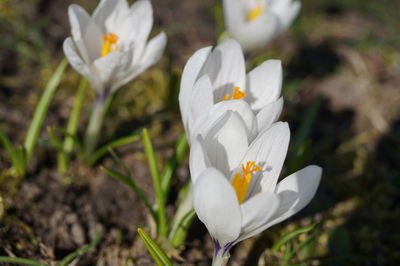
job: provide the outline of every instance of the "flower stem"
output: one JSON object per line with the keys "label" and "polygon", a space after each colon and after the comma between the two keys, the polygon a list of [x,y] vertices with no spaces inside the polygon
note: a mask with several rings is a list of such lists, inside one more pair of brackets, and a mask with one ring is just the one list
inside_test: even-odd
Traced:
{"label": "flower stem", "polygon": [[230,257],[229,251],[226,251],[222,248],[220,249],[214,253],[213,261],[212,262],[212,266],[223,266],[227,265],[227,263]]}
{"label": "flower stem", "polygon": [[102,95],[98,95],[91,116],[86,133],[85,140],[85,152],[86,156],[88,156],[93,153],[94,149],[96,148],[101,128],[103,121],[104,116],[107,97],[105,97]]}

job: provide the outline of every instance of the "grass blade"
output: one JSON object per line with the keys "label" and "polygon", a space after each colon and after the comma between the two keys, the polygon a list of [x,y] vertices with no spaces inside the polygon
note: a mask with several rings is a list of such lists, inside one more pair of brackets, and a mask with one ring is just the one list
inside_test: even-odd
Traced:
{"label": "grass blade", "polygon": [[3,146],[9,159],[11,164],[15,169],[16,170],[18,175],[22,177],[23,176],[25,175],[26,166],[24,156],[19,156],[19,152],[13,147],[11,142],[7,136],[2,132],[0,132],[0,142]]}
{"label": "grass blade", "polygon": [[167,197],[170,187],[172,179],[177,167],[179,164],[183,159],[187,152],[189,147],[188,144],[185,133],[184,135],[183,133],[179,138],[175,146],[174,153],[170,159],[165,166],[162,175],[161,182],[162,189],[164,194],[164,198],[168,198]]}
{"label": "grass blade", "polygon": [[137,229],[139,235],[144,243],[149,252],[155,261],[157,265],[162,266],[169,265],[167,266],[172,266],[172,262],[171,262],[166,254],[156,243],[149,235],[140,228]]}
{"label": "grass blade", "polygon": [[87,84],[87,80],[83,77],[82,77],[78,87],[78,90],[75,98],[70,117],[68,123],[66,132],[67,132],[63,145],[64,152],[68,154],[72,152],[74,145],[74,140],[72,136],[76,136],[77,129],[82,106],[83,105],[84,95],[85,89]]}
{"label": "grass blade", "polygon": [[96,234],[95,238],[89,243],[91,244],[86,245],[71,253],[62,259],[62,261],[57,265],[60,266],[66,266],[70,264],[75,258],[82,255],[95,248],[101,239],[102,237],[102,232],[100,231],[99,230]]}
{"label": "grass blade", "polygon": [[324,99],[320,96],[316,96],[318,97],[312,102],[311,106],[307,109],[300,125],[302,125],[301,126],[294,138],[293,143],[288,153],[288,161],[291,161],[296,159],[296,155],[298,154],[298,151],[303,144],[308,138],[318,115],[318,112],[322,104],[323,100]]}
{"label": "grass blade", "polygon": [[103,146],[95,152],[88,158],[87,163],[90,166],[94,165],[99,159],[107,153],[110,149],[114,149],[121,146],[138,141],[140,138],[140,134],[136,134],[131,136],[121,138],[111,142]]}
{"label": "grass blade", "polygon": [[83,76],[80,81],[74,102],[69,119],[66,131],[66,135],[63,142],[62,146],[62,150],[58,152],[57,159],[58,168],[61,173],[65,173],[67,170],[69,162],[69,157],[73,150],[75,142],[74,138],[76,137],[81,110],[83,103],[87,81]]}
{"label": "grass blade", "polygon": [[166,218],[165,204],[164,195],[161,185],[161,181],[158,169],[157,162],[153,147],[147,130],[145,128],[142,135],[143,137],[143,143],[146,156],[148,162],[155,191],[156,200],[157,206],[157,218],[158,232],[160,236],[166,236],[168,230]]}
{"label": "grass blade", "polygon": [[274,252],[278,251],[281,246],[285,244],[292,239],[300,234],[305,233],[306,233],[313,230],[317,225],[319,223],[315,223],[308,226],[301,228],[299,228],[289,232],[280,238],[273,246],[271,250]]}
{"label": "grass blade", "polygon": [[191,224],[196,216],[196,213],[194,209],[192,209],[182,218],[177,227],[171,238],[171,243],[174,247],[178,247],[182,245],[182,244],[185,240],[189,229]]}
{"label": "grass blade", "polygon": [[21,258],[14,257],[0,256],[0,262],[6,263],[10,263],[23,265],[36,266],[49,266],[49,264],[46,264],[38,262],[33,260]]}
{"label": "grass blade", "polygon": [[55,147],[58,152],[62,152],[62,144],[60,139],[55,132],[57,130],[53,127],[49,126],[46,129],[46,130],[49,136],[51,144]]}
{"label": "grass blade", "polygon": [[288,265],[289,261],[300,251],[304,248],[314,240],[316,236],[316,232],[318,231],[314,231],[302,242],[293,248],[287,256],[285,256],[285,260],[283,262],[284,265]]}
{"label": "grass blade", "polygon": [[51,78],[47,84],[43,94],[36,108],[29,128],[25,139],[24,146],[26,151],[27,161],[28,162],[30,158],[35,146],[41,130],[43,122],[48,110],[49,106],[57,88],[61,80],[63,74],[68,64],[68,62],[65,58],[59,65]]}
{"label": "grass blade", "polygon": [[145,205],[149,211],[155,221],[157,220],[157,216],[152,207],[145,194],[142,189],[138,186],[134,180],[130,177],[125,176],[118,172],[108,168],[101,166],[100,169],[105,173],[115,179],[126,185],[138,196],[140,200],[142,200]]}
{"label": "grass blade", "polygon": [[9,158],[13,166],[16,159],[16,154],[12,144],[8,137],[2,132],[0,132],[0,141],[2,144],[5,150],[7,155]]}

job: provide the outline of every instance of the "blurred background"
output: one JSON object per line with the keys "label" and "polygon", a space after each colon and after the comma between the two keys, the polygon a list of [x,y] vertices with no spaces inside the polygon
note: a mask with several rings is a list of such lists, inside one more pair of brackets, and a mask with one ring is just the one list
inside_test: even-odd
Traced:
{"label": "blurred background", "polygon": [[[282,119],[289,122],[293,135],[288,160],[296,156],[296,151],[301,148],[301,159],[287,166],[286,172],[292,172],[311,163],[324,167],[322,183],[312,204],[296,216],[257,237],[242,243],[233,249],[231,265],[278,265],[284,250],[274,254],[267,250],[283,233],[302,225],[319,222],[316,232],[306,246],[290,263],[297,265],[400,265],[400,149],[400,20],[398,16],[400,0],[303,0],[301,13],[290,29],[258,53],[249,55],[248,70],[266,59],[275,58],[282,60],[284,68],[283,94],[285,103]],[[107,177],[96,167],[90,168],[75,160],[67,177],[56,172],[54,153],[44,129],[26,178],[22,181],[11,174],[4,150],[0,150],[0,254],[21,256],[51,263],[89,242],[98,228],[103,228],[106,234],[99,247],[79,260],[78,265],[153,265],[152,260],[136,235],[136,228],[148,224],[145,209],[125,186]],[[221,0],[152,0],[155,20],[153,35],[165,30],[169,38],[167,50],[159,63],[120,90],[105,123],[103,142],[129,134],[143,126],[149,127],[161,163],[171,154],[173,145],[183,130],[177,103],[180,75],[186,60],[199,48],[216,43],[217,37],[224,29]],[[63,57],[62,44],[70,32],[67,14],[68,4],[78,3],[91,13],[97,4],[98,0],[0,0],[0,129],[16,143],[22,142],[35,107],[46,83]],[[80,77],[74,70],[68,69],[51,105],[46,125],[65,127]],[[208,265],[212,256],[212,242],[202,224],[196,221],[180,254],[186,261],[175,260],[178,265]],[[151,181],[141,145],[133,144],[118,149],[118,153],[148,195],[153,195]],[[95,92],[88,88],[79,134],[83,133]],[[187,159],[180,168],[174,181],[175,193],[188,179]],[[106,156],[99,164],[112,165],[113,161]],[[300,235],[298,243],[308,236]],[[169,212],[173,213],[175,207],[171,204]]]}

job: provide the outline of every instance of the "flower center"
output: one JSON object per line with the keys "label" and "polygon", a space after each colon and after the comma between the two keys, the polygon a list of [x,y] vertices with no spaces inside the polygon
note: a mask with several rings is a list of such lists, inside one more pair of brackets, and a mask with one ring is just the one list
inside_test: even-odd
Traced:
{"label": "flower center", "polygon": [[250,161],[245,164],[247,165],[242,164],[242,172],[240,173],[235,174],[235,175],[232,181],[232,185],[234,188],[236,192],[239,204],[243,203],[250,184],[252,178],[252,174],[256,172],[263,170],[260,166],[256,165],[254,161]]}
{"label": "flower center", "polygon": [[262,2],[262,0],[258,0],[255,2],[257,2],[255,6],[248,11],[247,18],[247,22],[250,22],[258,18],[263,12],[265,8]]}
{"label": "flower center", "polygon": [[102,50],[101,56],[105,56],[109,54],[109,53],[113,51],[117,51],[119,48],[117,44],[119,38],[116,34],[112,33],[107,34],[103,35],[103,39]]}
{"label": "flower center", "polygon": [[233,90],[233,95],[227,94],[223,97],[222,101],[231,100],[241,99],[245,97],[246,97],[246,93],[242,92],[240,89],[240,87],[234,87]]}

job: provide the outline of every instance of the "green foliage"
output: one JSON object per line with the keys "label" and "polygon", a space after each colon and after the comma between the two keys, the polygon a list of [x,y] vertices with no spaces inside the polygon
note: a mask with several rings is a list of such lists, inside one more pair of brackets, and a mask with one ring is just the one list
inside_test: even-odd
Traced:
{"label": "green foliage", "polygon": [[46,264],[32,260],[28,259],[13,257],[0,256],[0,262],[18,264],[22,265],[37,266],[49,266],[49,264]]}
{"label": "green foliage", "polygon": [[162,266],[168,266],[168,265],[172,266],[172,262],[171,262],[166,254],[148,234],[140,228],[138,228],[137,231],[139,235],[144,243],[147,249],[153,258],[157,265]]}
{"label": "green foliage", "polygon": [[[97,231],[95,238],[89,243],[91,244],[86,245],[71,253],[64,257],[57,266],[65,266],[70,265],[71,262],[79,256],[81,256],[85,254],[96,247],[100,241],[102,237],[102,233],[100,230],[98,233]],[[35,266],[49,266],[49,264],[47,264],[28,259],[23,258],[13,257],[0,256],[0,262],[17,264]]]}
{"label": "green foliage", "polygon": [[185,240],[189,229],[193,221],[196,216],[196,213],[194,209],[191,209],[185,216],[184,215],[178,224],[178,225],[175,231],[171,232],[171,236],[170,239],[171,243],[174,247],[178,247],[182,245],[182,244]]}
{"label": "green foliage", "polygon": [[100,231],[98,233],[97,231],[95,238],[89,243],[91,244],[86,245],[71,253],[62,259],[58,266],[66,266],[70,264],[76,257],[83,255],[96,247],[102,238],[103,233]]}
{"label": "green foliage", "polygon": [[[300,257],[303,260],[307,259],[308,257],[312,255],[313,248],[313,243],[319,231],[316,228],[318,224],[315,223],[308,226],[301,228],[297,228],[285,234],[279,239],[276,242],[271,249],[274,253],[279,251],[281,247],[284,247],[284,253],[281,259],[281,265],[294,265],[289,263],[293,259],[296,257]],[[307,234],[307,237],[303,240],[293,245],[293,241],[299,238],[301,234]],[[307,265],[307,264],[301,263],[298,265]]]}
{"label": "green foliage", "polygon": [[155,221],[157,221],[157,215],[153,209],[146,195],[142,189],[140,187],[134,180],[126,166],[123,163],[111,149],[110,152],[119,165],[122,165],[125,171],[125,175],[118,172],[109,168],[101,167],[101,170],[110,176],[121,182],[129,187],[139,198],[143,202]]}
{"label": "green foliage", "polygon": [[332,256],[347,256],[351,255],[352,251],[352,244],[351,242],[349,233],[345,226],[341,226],[336,228],[331,232],[330,232],[328,244],[329,249]]}
{"label": "green foliage", "polygon": [[134,134],[131,136],[123,137],[106,144],[93,153],[87,160],[87,165],[92,166],[111,149],[114,149],[137,141],[141,139],[139,134]]}
{"label": "green foliage", "polygon": [[185,156],[187,152],[189,147],[186,136],[185,134],[182,134],[175,145],[174,152],[172,156],[167,163],[164,168],[161,179],[162,181],[161,185],[164,195],[165,198],[167,198],[171,184],[172,179],[175,173],[176,168],[177,168]]}
{"label": "green foliage", "polygon": [[164,192],[163,192],[161,183],[162,181],[159,173],[156,156],[154,150],[148,131],[145,128],[142,133],[142,140],[146,156],[150,170],[154,188],[155,190],[158,216],[157,217],[158,232],[160,236],[166,236],[168,232],[168,227],[166,217]]}
{"label": "green foliage", "polygon": [[16,171],[17,175],[21,177],[25,176],[26,172],[26,157],[24,148],[20,146],[18,146],[15,148],[13,147],[11,142],[7,136],[2,132],[0,130],[0,142],[3,146],[12,165]]}
{"label": "green foliage", "polygon": [[315,224],[312,224],[302,228],[298,228],[291,231],[282,236],[280,239],[278,239],[271,249],[273,251],[278,251],[280,247],[299,235],[303,233],[306,233],[312,231],[317,225],[317,223],[313,223]]}
{"label": "green foliage", "polygon": [[[310,135],[312,131],[314,125],[319,113],[320,108],[322,104],[322,97],[318,96],[307,109],[301,121],[301,125],[295,135],[288,153],[288,161],[291,162],[296,160],[299,154],[301,155],[301,152],[304,156],[307,146],[306,142]],[[303,150],[300,149],[303,145]],[[293,170],[298,170],[297,168]],[[294,166],[296,165],[291,163]]]}
{"label": "green foliage", "polygon": [[79,120],[83,103],[87,82],[86,78],[82,77],[78,88],[72,109],[69,119],[66,131],[67,135],[65,136],[62,148],[58,153],[58,161],[57,159],[58,166],[58,170],[62,173],[67,172],[69,158],[73,150],[79,122]]}
{"label": "green foliage", "polygon": [[47,84],[43,94],[36,108],[29,128],[26,137],[24,144],[25,148],[28,162],[31,156],[35,146],[46,115],[54,95],[63,75],[68,63],[65,58],[59,65],[51,78]]}

